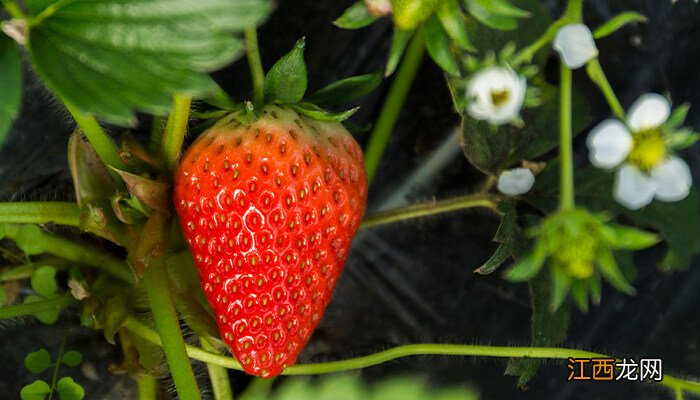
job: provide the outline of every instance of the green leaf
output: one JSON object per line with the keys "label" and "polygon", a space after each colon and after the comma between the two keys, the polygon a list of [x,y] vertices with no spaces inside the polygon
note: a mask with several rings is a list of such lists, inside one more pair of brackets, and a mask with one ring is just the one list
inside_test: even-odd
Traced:
{"label": "green leaf", "polygon": [[305,99],[303,101],[322,106],[346,103],[356,99],[369,93],[379,86],[382,81],[382,74],[377,72],[369,74],[350,77],[333,83],[323,88]]}
{"label": "green leaf", "polygon": [[[545,274],[540,274],[529,282],[529,290],[532,310],[531,329],[531,347],[553,347],[558,345],[564,340],[569,324],[570,311],[568,307],[558,308],[553,312],[550,304],[553,292],[549,277]],[[522,388],[535,376],[540,363],[540,359],[526,358],[521,358],[510,361],[505,372],[510,375],[518,376],[518,386]],[[556,268],[549,268],[553,272]]]}
{"label": "green leaf", "polygon": [[[44,324],[49,325],[54,324],[58,319],[60,315],[60,310],[52,310],[33,314],[37,319]],[[36,295],[28,295],[24,300],[24,304],[29,304],[46,300],[46,299]]]}
{"label": "green leaf", "polygon": [[72,378],[68,377],[63,377],[57,382],[56,389],[58,391],[61,400],[81,400],[85,397],[85,392],[82,386],[75,382]]}
{"label": "green leaf", "polygon": [[391,47],[389,51],[389,56],[385,71],[385,77],[391,76],[396,69],[414,32],[413,30],[404,31],[404,30],[395,29],[393,34]]}
{"label": "green leaf", "polygon": [[57,284],[55,276],[56,272],[55,268],[48,266],[43,266],[33,271],[31,278],[31,287],[36,293],[43,297],[48,297],[55,293],[57,289]]}
{"label": "green leaf", "polygon": [[118,331],[126,321],[127,317],[127,312],[125,302],[122,295],[117,295],[107,300],[104,311],[104,321],[102,321],[103,331],[105,339],[111,344],[115,344],[114,337]]}
{"label": "green leaf", "polygon": [[47,383],[42,380],[37,380],[32,383],[23,387],[20,392],[21,400],[42,400],[46,398],[46,395],[50,393],[51,389]]}
{"label": "green leaf", "polygon": [[377,18],[370,13],[366,5],[364,0],[359,0],[351,6],[338,18],[334,22],[335,25],[344,29],[359,29],[367,26],[373,23]]}
{"label": "green leaf", "polygon": [[615,16],[593,31],[593,38],[598,39],[603,38],[615,32],[625,25],[638,22],[646,22],[647,18],[643,15],[632,11],[623,12]]}
{"label": "green leaf", "polygon": [[636,293],[635,289],[628,283],[619,268],[616,260],[611,251],[604,249],[598,254],[597,258],[599,269],[603,277],[607,280],[617,289],[628,294],[632,295]]}
{"label": "green leaf", "polygon": [[518,214],[512,201],[507,200],[499,203],[498,210],[503,213],[502,219],[494,238],[494,241],[500,244],[496,251],[489,260],[474,272],[484,275],[490,274],[500,267],[504,262],[511,258],[518,260],[527,253],[527,247],[528,243],[523,234],[523,231],[518,223]]}
{"label": "green leaf", "polygon": [[69,367],[75,367],[79,365],[82,361],[83,358],[81,353],[80,352],[71,350],[71,351],[66,352],[63,356],[61,360],[62,363]]}
{"label": "green leaf", "polygon": [[52,363],[51,357],[48,351],[43,348],[39,350],[28,354],[25,358],[25,367],[33,373],[37,374],[41,373],[50,367],[51,367]]}
{"label": "green leaf", "polygon": [[505,279],[515,282],[528,281],[538,274],[544,264],[547,257],[547,247],[543,240],[538,240],[530,254],[529,254],[515,264],[505,275]]}
{"label": "green leaf", "polygon": [[489,12],[494,15],[502,16],[506,17],[523,18],[529,17],[531,14],[527,11],[517,7],[511,4],[506,0],[475,0],[481,7]]}
{"label": "green leaf", "polygon": [[308,103],[298,103],[289,106],[300,114],[317,121],[326,122],[343,122],[359,110],[359,107],[342,112],[337,113],[324,110]]}
{"label": "green leaf", "polygon": [[10,38],[4,35],[0,35],[0,146],[5,139],[15,118],[16,118],[20,110],[22,94],[22,70],[20,56],[17,45]]}
{"label": "green leaf", "polygon": [[613,224],[607,224],[602,227],[602,232],[607,243],[612,249],[635,250],[639,250],[648,248],[656,244],[660,241],[660,237],[658,235],[635,228]]}
{"label": "green leaf", "polygon": [[516,19],[511,17],[498,14],[492,12],[483,7],[484,1],[476,0],[464,0],[465,5],[472,16],[481,23],[493,29],[506,31],[516,29],[518,26]]}
{"label": "green leaf", "polygon": [[396,27],[401,30],[412,30],[416,28],[431,17],[437,8],[444,0],[391,0],[392,11]]}
{"label": "green leaf", "polygon": [[470,41],[466,27],[465,18],[459,5],[458,0],[448,0],[438,9],[437,16],[442,26],[448,35],[464,49],[468,51],[475,51],[474,47]]}
{"label": "green leaf", "polygon": [[87,140],[77,129],[70,137],[68,145],[68,156],[69,164],[76,194],[76,198],[79,206],[94,200],[103,199],[107,199],[116,191],[115,186],[110,175],[94,149]]}
{"label": "green leaf", "polygon": [[226,65],[242,54],[241,40],[232,33],[259,23],[270,11],[270,3],[266,0],[198,0],[143,1],[123,0],[111,5],[96,1],[74,1],[62,2],[60,7],[46,9],[35,19],[28,38],[27,45],[33,65],[46,84],[58,97],[83,111],[123,125],[133,122],[136,110],[160,114],[168,112],[173,94],[204,95],[213,90],[212,81],[205,73]]}
{"label": "green leaf", "polygon": [[279,60],[273,66],[267,74],[265,80],[265,97],[267,102],[295,103],[302,99],[307,89],[307,71],[304,56],[305,41],[302,39],[297,41],[293,49]]}
{"label": "green leaf", "polygon": [[28,255],[34,255],[42,253],[46,251],[46,243],[41,229],[35,225],[22,225],[17,230],[14,240],[19,248]]}
{"label": "green leaf", "polygon": [[425,43],[428,53],[438,66],[439,66],[446,72],[452,74],[459,74],[459,68],[456,60],[450,48],[448,37],[445,31],[436,17],[432,17],[424,24]]}

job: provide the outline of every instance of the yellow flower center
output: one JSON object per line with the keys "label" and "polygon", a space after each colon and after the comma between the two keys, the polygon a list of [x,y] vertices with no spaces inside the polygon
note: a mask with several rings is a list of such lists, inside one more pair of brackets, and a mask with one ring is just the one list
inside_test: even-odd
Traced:
{"label": "yellow flower center", "polygon": [[504,89],[505,90],[497,91],[491,91],[492,104],[495,106],[499,107],[505,104],[508,100],[510,96],[510,92],[508,90]]}
{"label": "yellow flower center", "polygon": [[661,131],[657,129],[650,129],[637,132],[633,136],[633,147],[628,157],[628,162],[636,166],[643,171],[648,172],[667,157],[666,145]]}
{"label": "yellow flower center", "polygon": [[577,279],[586,279],[594,274],[597,255],[600,245],[600,225],[598,221],[593,219],[585,220],[578,215],[581,212],[575,209],[570,216],[563,215],[561,221],[557,221],[558,225],[556,228],[549,232],[551,242],[555,244],[551,254],[553,262],[561,267],[570,276]]}

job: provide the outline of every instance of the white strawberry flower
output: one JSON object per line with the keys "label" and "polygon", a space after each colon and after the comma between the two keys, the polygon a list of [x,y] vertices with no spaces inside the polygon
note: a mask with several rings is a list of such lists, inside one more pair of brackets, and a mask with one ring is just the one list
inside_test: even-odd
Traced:
{"label": "white strawberry flower", "polygon": [[470,116],[479,120],[485,120],[494,125],[499,125],[511,122],[519,118],[519,113],[524,100],[527,86],[526,78],[520,76],[509,67],[499,66],[493,66],[482,69],[474,74],[469,81],[467,87],[467,94],[469,102],[467,109]]}
{"label": "white strawberry flower", "polygon": [[497,187],[500,192],[507,195],[520,195],[529,192],[533,186],[535,181],[535,177],[531,170],[526,168],[515,168],[503,172],[499,177],[497,184]]}
{"label": "white strawberry flower", "polygon": [[570,69],[576,69],[583,66],[598,55],[598,50],[596,46],[590,29],[584,24],[577,23],[575,24],[569,24],[564,26],[558,30],[553,41],[553,48],[558,52],[563,63]]}
{"label": "white strawberry flower", "polygon": [[655,198],[660,201],[671,202],[682,200],[688,195],[693,180],[688,165],[680,157],[670,154],[661,127],[671,115],[671,106],[667,99],[657,94],[645,94],[634,103],[628,112],[626,125],[619,120],[609,119],[602,122],[592,130],[587,139],[587,145],[589,149],[589,159],[594,166],[607,169],[619,167],[616,173],[613,194],[617,202],[630,209],[635,210],[648,205]]}

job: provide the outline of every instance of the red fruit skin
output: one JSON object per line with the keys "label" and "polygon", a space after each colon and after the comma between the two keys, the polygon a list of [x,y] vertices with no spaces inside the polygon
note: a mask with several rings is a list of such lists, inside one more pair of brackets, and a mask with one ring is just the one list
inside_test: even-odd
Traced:
{"label": "red fruit skin", "polygon": [[280,375],[285,367],[294,363],[320,321],[346,260],[351,242],[365,211],[367,184],[361,149],[341,124],[314,121],[282,107],[267,106],[261,118],[247,126],[232,117],[221,121],[200,136],[185,153],[175,177],[174,202],[183,233],[195,259],[204,292],[214,311],[222,337],[247,373],[264,377]]}

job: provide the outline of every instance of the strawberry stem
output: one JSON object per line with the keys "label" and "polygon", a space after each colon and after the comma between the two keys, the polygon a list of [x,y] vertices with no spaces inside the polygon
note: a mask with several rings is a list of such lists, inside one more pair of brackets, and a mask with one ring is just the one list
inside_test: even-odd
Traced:
{"label": "strawberry stem", "polygon": [[591,80],[599,87],[615,116],[622,121],[626,120],[624,109],[617,98],[614,92],[602,69],[601,65],[598,59],[594,58],[587,63],[586,70]]}
{"label": "strawberry stem", "polygon": [[77,303],[76,299],[71,294],[60,296],[32,303],[21,304],[3,307],[0,307],[0,320],[5,319],[29,315],[49,311],[54,311],[63,309]]}
{"label": "strawberry stem", "polygon": [[[231,384],[228,376],[228,372],[225,368],[218,365],[208,363],[207,368],[209,375],[215,400],[234,400]],[[218,353],[215,347],[210,344],[205,338],[200,338],[201,347],[205,350],[212,353]]]}
{"label": "strawberry stem", "polygon": [[151,375],[146,374],[142,374],[135,380],[137,381],[138,399],[141,400],[157,400],[157,381],[155,377]]}
{"label": "strawberry stem", "polygon": [[[392,348],[366,356],[351,359],[314,364],[294,365],[287,368],[283,375],[317,375],[335,373],[360,369],[378,365],[398,358],[421,355],[478,356],[482,357],[555,359],[582,358],[613,358],[606,355],[577,349],[546,347],[518,347],[442,344],[412,344]],[[208,352],[194,346],[186,345],[187,354],[193,359],[206,363],[219,365],[228,369],[242,370],[240,365],[234,358]],[[124,326],[133,333],[156,345],[161,346],[160,340],[155,332],[132,317],[128,316]],[[659,384],[675,390],[687,391],[700,394],[700,382],[685,380],[664,374],[663,380]]]}
{"label": "strawberry stem", "polygon": [[51,223],[68,226],[80,227],[80,217],[81,211],[76,203],[68,202],[9,202],[5,203],[0,203],[0,223],[29,224],[44,224]]}
{"label": "strawberry stem", "polygon": [[367,228],[418,218],[471,208],[481,207],[485,208],[496,209],[498,200],[495,196],[487,194],[478,194],[474,195],[466,195],[444,200],[430,202],[408,206],[382,212],[366,217],[361,223],[360,228]]}
{"label": "strawberry stem", "polygon": [[264,106],[265,98],[264,90],[265,86],[265,75],[261,60],[258,42],[256,27],[255,26],[245,29],[244,33],[246,44],[247,58],[249,65],[252,79],[254,104],[256,108],[260,108]]}
{"label": "strawberry stem", "polygon": [[191,97],[179,95],[173,97],[172,109],[167,121],[165,130],[161,144],[161,153],[166,170],[171,174],[174,172],[177,167],[180,154],[183,144],[187,129],[191,105]]}
{"label": "strawberry stem", "polygon": [[574,179],[573,164],[572,141],[572,106],[571,102],[572,78],[572,71],[562,63],[560,70],[560,157],[561,161],[560,166],[560,183],[561,187],[560,202],[560,211],[569,210],[573,209],[575,205],[574,196]]}
{"label": "strawberry stem", "polygon": [[386,148],[389,139],[397,122],[408,93],[422,60],[425,50],[422,29],[419,28],[413,36],[381,110],[368,144],[364,152],[365,166],[367,173],[368,186],[374,177]]}

